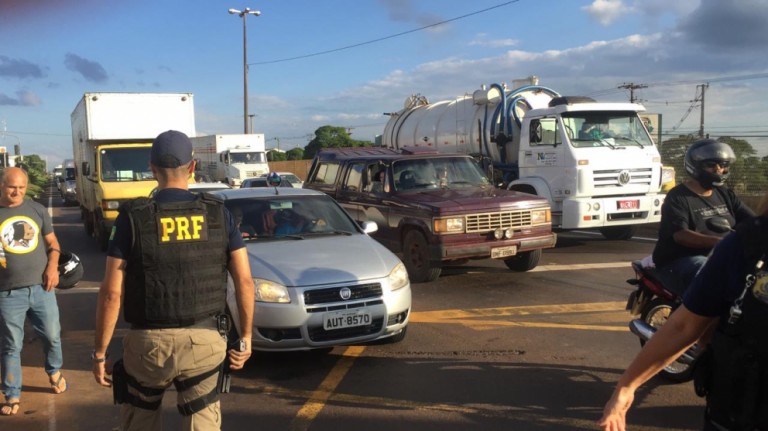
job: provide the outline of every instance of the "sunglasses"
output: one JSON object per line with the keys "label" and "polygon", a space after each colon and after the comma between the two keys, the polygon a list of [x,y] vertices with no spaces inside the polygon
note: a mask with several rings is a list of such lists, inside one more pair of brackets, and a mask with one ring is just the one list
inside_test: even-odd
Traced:
{"label": "sunglasses", "polygon": [[727,169],[730,165],[730,161],[719,160],[707,160],[702,162],[703,167],[712,169],[717,167],[718,165],[722,168]]}

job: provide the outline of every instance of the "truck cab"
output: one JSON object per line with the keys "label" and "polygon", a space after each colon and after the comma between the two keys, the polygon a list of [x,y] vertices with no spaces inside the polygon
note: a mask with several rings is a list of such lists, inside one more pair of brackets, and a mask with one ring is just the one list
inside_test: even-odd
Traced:
{"label": "truck cab", "polygon": [[439,154],[432,150],[411,148],[400,151],[384,148],[365,148],[322,149],[314,159],[304,187],[325,192],[338,201],[357,222],[375,221],[379,228],[372,236],[395,253],[401,253],[411,280],[415,282],[433,281],[438,277],[444,264],[465,262],[471,259],[501,258],[511,270],[526,271],[537,266],[543,248],[555,247],[556,238],[551,229],[551,214],[548,202],[543,198],[494,187],[472,157],[460,154]]}

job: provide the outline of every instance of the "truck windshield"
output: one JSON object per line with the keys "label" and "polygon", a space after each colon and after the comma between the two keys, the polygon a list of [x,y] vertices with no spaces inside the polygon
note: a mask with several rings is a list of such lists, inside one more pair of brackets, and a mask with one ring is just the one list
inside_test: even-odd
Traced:
{"label": "truck windshield", "polygon": [[266,162],[266,158],[265,153],[257,152],[252,152],[234,153],[230,152],[230,163],[242,163],[246,164],[257,163],[261,163]]}
{"label": "truck windshield", "polygon": [[439,188],[449,188],[482,187],[491,184],[477,164],[471,157],[443,157],[441,158],[431,158],[407,160],[401,160],[394,163],[393,168],[395,185],[397,191]]}
{"label": "truck windshield", "polygon": [[614,148],[622,146],[635,146],[644,147],[654,145],[641,120],[636,113],[624,112],[569,112],[562,115],[563,123],[574,147],[599,147],[603,146]]}
{"label": "truck windshield", "polygon": [[155,179],[149,167],[150,153],[150,147],[139,147],[137,148],[125,148],[103,149],[100,155],[101,177],[104,182],[116,181],[128,181],[151,180]]}

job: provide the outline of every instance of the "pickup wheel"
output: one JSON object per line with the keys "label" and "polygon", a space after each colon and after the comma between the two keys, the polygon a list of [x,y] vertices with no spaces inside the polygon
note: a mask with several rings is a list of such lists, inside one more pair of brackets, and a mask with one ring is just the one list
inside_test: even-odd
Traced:
{"label": "pickup wheel", "polygon": [[628,240],[632,238],[637,232],[640,226],[637,225],[630,225],[626,226],[616,226],[606,227],[600,228],[600,232],[606,239],[613,240]]}
{"label": "pickup wheel", "polygon": [[520,272],[529,271],[537,266],[541,257],[542,251],[541,249],[537,249],[531,251],[520,253],[510,258],[504,260],[504,262],[509,269]]}
{"label": "pickup wheel", "polygon": [[428,282],[436,280],[439,276],[442,268],[432,266],[430,262],[430,256],[428,243],[422,234],[414,229],[405,234],[403,251],[404,253],[404,262],[411,281],[416,282]]}

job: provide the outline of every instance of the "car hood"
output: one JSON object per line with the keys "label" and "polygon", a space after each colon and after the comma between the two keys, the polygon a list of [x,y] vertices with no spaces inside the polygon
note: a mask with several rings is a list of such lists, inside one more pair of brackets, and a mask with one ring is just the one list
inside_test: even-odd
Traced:
{"label": "car hood", "polygon": [[439,189],[433,189],[411,192],[399,192],[407,201],[424,205],[453,211],[461,210],[496,209],[504,208],[509,209],[521,209],[548,206],[548,201],[544,198],[534,195],[491,187],[483,188]]}
{"label": "car hood", "polygon": [[307,236],[304,240],[288,238],[274,241],[256,241],[246,243],[253,278],[263,278],[291,287],[346,283],[385,277],[400,261],[394,254],[367,235],[361,234],[346,235]]}

